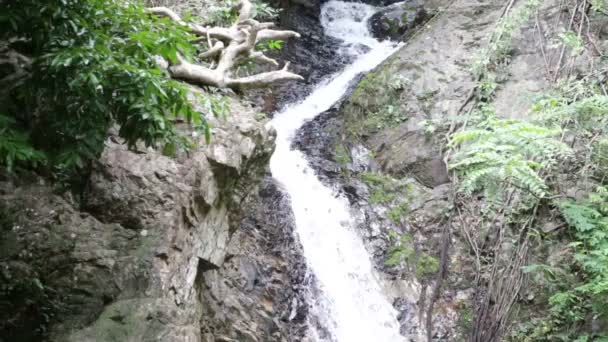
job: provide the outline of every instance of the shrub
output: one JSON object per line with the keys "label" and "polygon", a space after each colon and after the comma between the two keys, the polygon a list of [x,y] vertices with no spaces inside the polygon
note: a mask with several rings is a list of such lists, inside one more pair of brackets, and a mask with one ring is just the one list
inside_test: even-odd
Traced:
{"label": "shrub", "polygon": [[[190,41],[193,37],[183,28],[169,20],[148,15],[141,3],[118,0],[19,0],[8,3],[8,8],[0,18],[0,39],[18,41],[14,48],[34,58],[30,76],[9,95],[16,104],[13,108],[33,108],[25,112],[10,111],[6,114],[15,123],[1,128],[18,145],[14,149],[22,152],[2,161],[3,166],[11,168],[15,160],[39,161],[43,155],[35,151],[44,151],[51,165],[63,169],[81,168],[100,155],[109,129],[116,124],[120,135],[131,148],[140,140],[148,146],[169,145],[184,148],[191,146],[189,139],[177,133],[173,122],[179,117],[191,122],[208,133],[209,128],[205,120],[205,114],[196,111],[188,99],[188,88],[183,84],[169,79],[167,72],[156,65],[156,55],[174,62],[179,54],[188,59],[196,52]],[[224,107],[210,106],[210,112]]]}

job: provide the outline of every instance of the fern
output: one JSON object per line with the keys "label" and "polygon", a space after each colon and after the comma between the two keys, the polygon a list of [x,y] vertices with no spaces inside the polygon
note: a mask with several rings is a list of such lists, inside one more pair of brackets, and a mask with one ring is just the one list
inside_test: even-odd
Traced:
{"label": "fern", "polygon": [[[574,275],[574,280],[566,280],[562,277],[552,279],[555,287],[561,288],[549,298],[550,316],[547,321],[543,323],[542,329],[535,331],[534,336],[550,337],[561,336],[568,340],[572,340],[576,336],[580,336],[579,330],[587,318],[592,316],[599,320],[608,320],[608,310],[605,299],[608,295],[608,210],[608,193],[605,188],[599,188],[587,200],[565,201],[557,204],[561,213],[571,229],[573,241],[570,245],[574,252],[575,265],[571,271]],[[599,340],[608,336],[599,334],[593,337]]]}
{"label": "fern", "polygon": [[596,210],[592,207],[582,204],[578,204],[575,202],[562,202],[559,207],[562,214],[570,226],[574,227],[578,230],[583,232],[592,230],[595,228],[598,218],[601,217],[601,213]]}
{"label": "fern", "polygon": [[564,126],[580,131],[593,131],[601,130],[606,133],[606,125],[608,122],[608,96],[591,94],[587,91],[575,90],[583,94],[573,94],[576,96],[581,95],[584,97],[577,101],[570,102],[568,97],[549,97],[541,100],[532,108],[532,112],[542,121],[550,125],[558,124]]}
{"label": "fern", "polygon": [[544,197],[549,189],[539,174],[542,170],[553,167],[559,159],[569,154],[568,147],[555,138],[561,132],[556,129],[551,129],[520,120],[507,120],[490,117],[479,123],[475,129],[467,130],[453,134],[449,143],[450,148],[462,147],[455,154],[450,163],[449,167],[464,176],[460,189],[464,194],[469,195],[478,190],[493,187],[497,184],[511,185],[526,190],[537,197]]}

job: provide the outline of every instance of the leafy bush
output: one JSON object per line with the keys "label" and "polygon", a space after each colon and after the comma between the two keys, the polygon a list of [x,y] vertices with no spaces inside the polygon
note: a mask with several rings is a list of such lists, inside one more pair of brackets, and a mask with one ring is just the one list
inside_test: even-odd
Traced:
{"label": "leafy bush", "polygon": [[23,44],[19,50],[34,57],[31,77],[12,94],[18,103],[34,104],[35,113],[6,113],[19,124],[8,128],[11,136],[20,137],[18,141],[23,144],[19,149],[28,153],[22,153],[20,158],[35,161],[41,158],[41,154],[30,153],[35,149],[45,151],[52,165],[65,169],[83,167],[88,161],[98,157],[103,149],[108,130],[115,125],[130,147],[142,140],[147,146],[170,145],[185,148],[190,146],[189,140],[175,131],[174,120],[180,116],[208,132],[205,116],[222,106],[210,107],[210,113],[197,112],[188,99],[189,89],[183,84],[170,79],[167,73],[156,64],[156,55],[175,62],[178,54],[188,59],[196,52],[190,41],[193,37],[186,29],[166,19],[148,15],[141,3],[118,0],[18,0],[9,3],[4,15],[0,17],[0,39],[19,39]]}
{"label": "leafy bush", "polygon": [[44,163],[45,159],[45,155],[41,152],[33,148],[28,136],[21,132],[13,128],[16,122],[13,118],[1,115],[0,116],[0,165],[4,165],[10,173],[16,164],[22,163],[26,163],[35,167],[39,163]]}
{"label": "leafy bush", "polygon": [[[217,26],[230,26],[237,20],[238,16],[235,6],[238,2],[231,0],[222,2],[221,5],[212,7],[209,12],[209,16],[204,20],[208,25]],[[252,1],[254,6],[253,10],[254,18],[260,21],[269,21],[276,20],[280,14],[280,10],[260,1]]]}
{"label": "leafy bush", "polygon": [[608,133],[606,124],[608,123],[608,96],[583,93],[576,92],[575,96],[579,99],[576,101],[572,101],[572,95],[568,96],[549,96],[539,101],[531,110],[543,121],[548,124],[553,125],[567,126],[571,129],[579,132],[584,131],[591,133]]}
{"label": "leafy bush", "polygon": [[599,187],[596,192],[591,194],[588,199],[576,201],[566,201],[559,203],[559,209],[571,230],[569,231],[572,241],[569,245],[574,254],[573,264],[565,265],[572,277],[551,277],[552,288],[556,289],[548,299],[549,309],[549,317],[541,322],[531,334],[529,340],[538,341],[605,341],[608,337],[606,332],[588,333],[585,326],[591,319],[601,324],[608,324],[608,308],[605,303],[608,296],[608,190],[603,187]]}

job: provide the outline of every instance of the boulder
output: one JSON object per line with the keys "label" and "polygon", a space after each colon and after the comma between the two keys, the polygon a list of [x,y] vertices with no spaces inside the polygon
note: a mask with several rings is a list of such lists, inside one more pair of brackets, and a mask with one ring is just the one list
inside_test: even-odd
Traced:
{"label": "boulder", "polygon": [[422,184],[428,187],[433,188],[442,184],[448,183],[449,179],[446,166],[439,148],[439,144],[422,130],[408,130],[405,124],[392,130],[387,130],[373,137],[371,141],[377,161],[385,172],[397,177],[410,176],[414,178]]}
{"label": "boulder", "polygon": [[385,7],[372,16],[369,20],[373,36],[381,40],[388,39],[397,41],[402,39],[415,27],[428,19],[428,13],[422,5],[419,0],[409,0],[403,2],[395,3]]}

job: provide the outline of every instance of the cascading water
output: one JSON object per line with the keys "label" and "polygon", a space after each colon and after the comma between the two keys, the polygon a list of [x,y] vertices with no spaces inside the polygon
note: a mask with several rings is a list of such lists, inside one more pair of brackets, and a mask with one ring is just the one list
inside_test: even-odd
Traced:
{"label": "cascading water", "polygon": [[302,244],[306,260],[317,281],[320,293],[315,300],[314,313],[329,332],[331,337],[315,339],[342,342],[396,342],[405,340],[399,335],[399,325],[396,319],[396,312],[383,295],[368,253],[361,239],[353,229],[354,223],[349,212],[349,206],[347,200],[321,183],[301,152],[290,148],[295,131],[306,121],[327,110],[345,94],[351,81],[360,73],[371,70],[391,54],[396,48],[395,43],[379,42],[372,37],[367,26],[367,20],[376,12],[376,8],[365,4],[331,1],[323,4],[321,18],[326,34],[342,40],[342,52],[356,55],[355,61],[343,70],[319,85],[301,102],[288,106],[275,116],[271,123],[277,129],[277,148],[271,160],[271,173],[283,186],[290,196],[296,223],[296,232]]}

